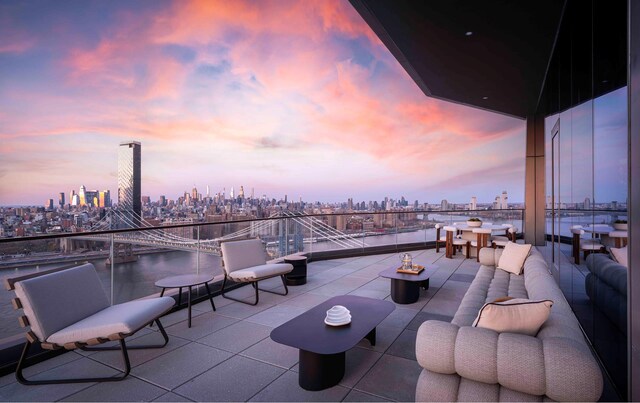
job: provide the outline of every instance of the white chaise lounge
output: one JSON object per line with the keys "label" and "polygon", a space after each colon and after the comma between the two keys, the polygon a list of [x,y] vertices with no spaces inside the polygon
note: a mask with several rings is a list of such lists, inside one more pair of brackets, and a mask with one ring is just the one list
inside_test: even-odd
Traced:
{"label": "white chaise lounge", "polygon": [[[15,309],[22,309],[24,315],[19,318],[21,326],[30,328],[26,336],[27,340],[16,369],[16,377],[19,382],[27,385],[86,382],[115,381],[124,379],[130,372],[130,365],[125,338],[155,321],[164,339],[163,343],[156,345],[132,346],[128,349],[155,348],[164,347],[168,341],[168,337],[158,318],[169,311],[175,303],[172,297],[165,297],[137,300],[111,306],[93,264],[87,263],[80,266],[63,269],[58,269],[7,279],[5,283],[8,290],[14,290],[17,296],[12,302]],[[27,380],[22,373],[30,348],[33,343],[39,343],[43,349],[55,350],[64,348],[69,350],[78,348],[91,351],[98,350],[121,350],[125,368],[120,376],[111,377],[63,379]],[[89,347],[110,341],[119,341],[119,346]]]}

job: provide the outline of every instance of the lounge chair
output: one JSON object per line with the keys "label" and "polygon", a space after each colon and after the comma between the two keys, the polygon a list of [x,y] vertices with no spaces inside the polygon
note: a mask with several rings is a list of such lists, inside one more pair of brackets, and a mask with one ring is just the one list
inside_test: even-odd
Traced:
{"label": "lounge chair", "polygon": [[[230,241],[222,243],[221,247],[224,272],[225,276],[221,290],[221,295],[225,298],[250,305],[257,305],[259,298],[259,294],[258,281],[280,276],[285,290],[284,294],[269,290],[260,289],[263,291],[281,295],[288,295],[288,289],[286,283],[285,275],[293,270],[293,265],[286,263],[267,263],[265,249],[260,239],[249,239],[238,241]],[[225,287],[229,279],[235,282],[249,282],[255,290],[255,300],[253,303],[225,295]]]}
{"label": "lounge chair", "polygon": [[[76,267],[51,270],[5,280],[7,290],[14,290],[17,296],[12,302],[15,309],[23,309],[23,315],[19,319],[21,326],[30,328],[26,336],[27,340],[16,368],[16,377],[19,382],[26,385],[87,382],[119,381],[125,378],[131,370],[125,338],[155,321],[164,339],[164,343],[156,345],[139,345],[128,347],[129,349],[158,348],[164,347],[168,341],[168,337],[158,318],[170,310],[174,304],[173,298],[165,297],[137,300],[111,306],[93,264],[87,263]],[[31,344],[39,343],[43,349],[55,350],[62,349],[72,350],[77,348],[89,351],[112,350],[121,350],[125,369],[120,376],[112,377],[34,380],[27,380],[22,373]],[[111,341],[118,341],[120,346],[91,347]]]}

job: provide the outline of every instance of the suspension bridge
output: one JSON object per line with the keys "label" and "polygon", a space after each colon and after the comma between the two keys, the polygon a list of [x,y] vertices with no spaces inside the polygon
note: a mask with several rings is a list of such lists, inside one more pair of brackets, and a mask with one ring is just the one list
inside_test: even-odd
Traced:
{"label": "suspension bridge", "polygon": [[[289,245],[296,237],[304,244],[319,242],[329,242],[341,249],[359,248],[367,245],[364,240],[338,230],[320,219],[300,213],[281,211],[270,216],[268,220],[248,221],[245,227],[234,232],[210,239],[197,238],[197,233],[190,237],[177,234],[184,228],[165,228],[154,226],[142,218],[131,213],[112,210],[91,228],[90,232],[72,239],[99,242],[110,242],[112,237],[114,242],[118,244],[141,245],[153,247],[189,251],[194,251],[221,256],[220,242],[253,237],[258,237],[264,240],[268,249],[277,248],[281,251],[289,251]],[[119,227],[140,229],[140,231],[111,234],[91,234],[91,232],[115,229]],[[210,226],[225,225],[225,223],[211,223]],[[274,225],[278,225],[278,230],[274,231]],[[303,234],[311,235],[305,238]],[[189,226],[188,230],[193,231]]]}

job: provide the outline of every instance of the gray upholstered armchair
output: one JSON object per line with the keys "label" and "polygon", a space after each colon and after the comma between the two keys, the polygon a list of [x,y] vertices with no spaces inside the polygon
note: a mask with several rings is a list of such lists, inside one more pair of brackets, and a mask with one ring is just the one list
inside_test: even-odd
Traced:
{"label": "gray upholstered armchair", "polygon": [[[165,297],[136,300],[111,306],[93,264],[88,263],[80,266],[61,270],[56,269],[5,280],[7,289],[14,290],[17,296],[13,301],[14,309],[23,309],[23,315],[19,319],[21,326],[30,328],[26,336],[27,340],[16,369],[16,379],[23,384],[39,384],[114,381],[123,380],[130,372],[130,365],[125,338],[155,321],[164,339],[162,344],[147,346],[130,346],[129,349],[152,348],[162,348],[168,343],[168,337],[158,317],[169,311],[175,303],[172,297]],[[78,348],[89,351],[102,350],[121,350],[124,366],[123,374],[118,377],[35,380],[27,380],[21,372],[25,366],[30,346],[35,343],[39,343],[43,349],[56,350],[64,348],[70,350]],[[119,341],[119,346],[90,347],[110,341]]]}
{"label": "gray upholstered armchair", "polygon": [[[230,241],[222,243],[221,248],[225,275],[221,291],[221,295],[226,298],[250,305],[256,305],[259,300],[259,294],[258,281],[280,276],[285,290],[284,294],[269,290],[261,289],[263,291],[281,295],[288,295],[288,289],[286,283],[285,275],[293,270],[293,265],[286,263],[266,263],[266,251],[260,239],[249,239],[238,241]],[[249,282],[255,288],[255,301],[252,303],[225,295],[225,287],[229,279],[235,282]]]}

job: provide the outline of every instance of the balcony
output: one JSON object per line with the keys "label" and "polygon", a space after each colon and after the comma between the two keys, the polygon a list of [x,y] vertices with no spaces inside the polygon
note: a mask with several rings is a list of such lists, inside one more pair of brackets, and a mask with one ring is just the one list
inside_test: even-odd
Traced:
{"label": "balcony", "polygon": [[[262,294],[258,306],[249,306],[215,296],[214,301],[218,309],[214,314],[207,300],[194,306],[192,327],[188,329],[185,310],[176,311],[162,318],[171,341],[164,349],[131,351],[132,371],[128,379],[115,383],[24,386],[17,383],[13,373],[0,378],[0,400],[5,401],[48,401],[57,400],[96,401],[249,401],[410,401],[414,399],[415,387],[421,369],[415,359],[415,340],[418,326],[428,318],[450,321],[479,266],[474,259],[464,259],[459,255],[453,259],[444,259],[444,250],[424,249],[412,253],[417,264],[435,264],[440,267],[431,279],[429,291],[421,293],[420,301],[407,305],[397,305],[396,310],[378,326],[377,344],[372,348],[366,340],[347,352],[345,376],[338,386],[318,392],[309,392],[299,387],[297,373],[298,350],[270,341],[269,335],[272,329],[335,295],[349,294],[389,300],[389,280],[377,277],[379,271],[398,265],[398,255],[391,253],[309,262],[307,285],[290,287],[288,296]],[[118,351],[93,353],[71,351],[28,368],[27,375],[37,377],[74,376],[88,372],[108,376],[116,373],[120,360]],[[129,344],[160,340],[156,327],[142,329]],[[244,287],[235,291],[251,300],[252,288]],[[272,279],[260,284],[266,288],[279,286],[279,279]]]}
{"label": "balcony", "polygon": [[[389,222],[383,234],[352,231],[351,236],[320,237],[318,223],[340,219],[336,217],[305,217],[306,222],[290,217],[264,220],[262,227],[277,228],[274,239],[286,242],[266,245],[275,260],[289,253],[304,252],[310,256],[307,285],[290,286],[288,296],[262,294],[258,306],[249,306],[216,296],[214,300],[218,309],[214,314],[207,300],[194,305],[192,328],[187,328],[187,311],[178,309],[162,318],[171,342],[163,349],[130,351],[132,371],[128,379],[118,383],[24,386],[17,383],[13,372],[0,377],[0,399],[4,401],[27,400],[79,400],[110,401],[114,400],[225,401],[255,400],[259,401],[374,400],[413,401],[417,379],[421,369],[415,358],[416,331],[421,323],[430,319],[450,321],[479,266],[475,259],[445,258],[443,247],[438,254],[432,248],[436,235],[434,223],[464,220],[466,216],[482,216],[486,220],[522,225],[522,210],[472,212],[423,212],[415,215],[411,223],[399,213],[383,213]],[[366,340],[347,352],[345,377],[338,386],[319,392],[310,392],[298,387],[297,368],[298,350],[271,341],[269,335],[272,329],[334,296],[348,294],[390,300],[390,280],[378,277],[378,272],[399,265],[398,250],[412,250],[415,264],[438,264],[438,270],[430,279],[430,287],[415,304],[401,305],[379,326],[376,346],[370,346]],[[213,273],[219,280],[222,276],[219,256],[206,253],[207,237],[249,232],[267,237],[260,229],[261,220],[200,226],[184,225],[166,229],[172,236],[194,234],[196,248],[190,251],[172,251],[155,247],[132,248],[139,261],[119,264],[103,263],[110,250],[117,249],[117,240],[158,232],[157,228],[112,231],[106,234],[90,233],[66,234],[84,246],[72,252],[40,252],[3,260],[6,270],[2,277],[13,277],[24,273],[93,259],[104,285],[116,303],[157,294],[153,282],[167,275],[198,272]],[[89,373],[105,376],[115,374],[120,362],[119,352],[85,352],[77,350],[50,358],[27,369],[25,375],[44,378]],[[18,327],[17,314],[8,307],[12,292],[0,293],[4,307],[2,324],[5,340],[22,343],[24,331]],[[15,239],[4,244],[24,244],[37,251],[39,242],[51,245],[52,240],[70,245],[61,234],[38,239]],[[133,336],[129,344],[148,343],[160,338],[156,328],[147,327]],[[303,251],[293,249],[296,227],[305,241]],[[248,300],[254,295],[251,287],[242,287],[232,292]],[[281,284],[277,278],[260,283],[263,288],[276,288]],[[345,216],[366,220],[373,214],[350,214]],[[343,247],[348,238],[362,247]],[[51,257],[66,261],[46,265]],[[103,239],[91,239],[96,235],[107,236]],[[44,260],[38,262],[38,253]]]}

